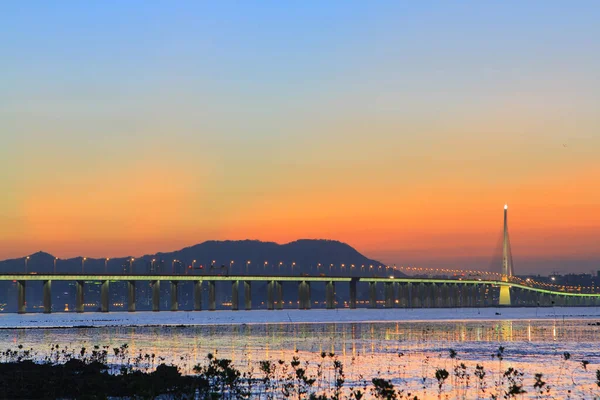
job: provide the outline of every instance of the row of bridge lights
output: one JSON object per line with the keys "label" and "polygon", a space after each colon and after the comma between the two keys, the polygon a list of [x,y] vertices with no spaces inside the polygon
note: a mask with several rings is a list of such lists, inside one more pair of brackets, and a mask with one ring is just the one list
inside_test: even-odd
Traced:
{"label": "row of bridge lights", "polygon": [[[380,273],[384,267],[387,274],[390,269],[394,271],[415,272],[430,272],[462,275],[466,274],[477,275],[495,276],[501,279],[506,279],[529,286],[536,285],[547,288],[559,288],[569,290],[580,290],[585,289],[594,290],[595,286],[578,286],[560,285],[536,281],[530,278],[524,280],[520,278],[512,276],[506,276],[500,273],[487,271],[465,270],[438,268],[431,268],[404,266],[397,267],[395,266],[383,266],[379,265],[376,270]],[[133,264],[136,259],[132,256],[129,260],[129,272],[133,274]],[[189,269],[195,269],[196,260],[192,260],[192,265],[184,270],[187,275]],[[88,257],[82,257],[81,263],[82,265],[82,274],[85,270],[85,263]],[[110,258],[104,258],[104,265],[105,273],[107,273],[107,268]],[[25,273],[27,273],[30,255],[25,258]],[[172,262],[172,273],[175,274],[175,263],[183,261],[175,259]],[[54,273],[56,273],[56,264],[60,257],[54,257]],[[282,266],[286,266],[282,261],[277,264],[272,264],[273,266],[277,265],[280,271]],[[248,260],[245,264],[247,273],[252,261]],[[371,273],[375,269],[375,265],[368,265],[368,269]],[[230,272],[233,267],[235,261],[231,260],[229,263]],[[152,270],[154,268],[156,261],[155,257],[151,261]],[[317,271],[324,266],[322,263],[317,263]],[[211,268],[215,268],[216,264],[216,260],[212,260]],[[362,271],[366,271],[367,266],[363,264],[360,267]],[[331,272],[335,265],[329,263],[329,271]],[[356,264],[349,264],[350,270],[356,268]],[[340,264],[341,270],[347,268],[345,263]],[[263,265],[265,270],[268,266],[269,262],[265,261]],[[292,261],[291,265],[292,269],[292,274],[296,263]]]}
{"label": "row of bridge lights", "polygon": [[[536,281],[530,278],[524,280],[514,276],[506,276],[496,272],[467,270],[445,269],[414,267],[398,267],[402,270],[407,271],[432,272],[441,272],[459,274],[464,274],[466,273],[484,275],[492,275],[500,278],[501,279],[505,278],[512,281],[528,286],[536,285],[548,288],[557,288],[569,290],[579,290],[584,289],[595,290],[596,286],[579,286],[561,285]],[[550,277],[554,282],[555,278]]]}

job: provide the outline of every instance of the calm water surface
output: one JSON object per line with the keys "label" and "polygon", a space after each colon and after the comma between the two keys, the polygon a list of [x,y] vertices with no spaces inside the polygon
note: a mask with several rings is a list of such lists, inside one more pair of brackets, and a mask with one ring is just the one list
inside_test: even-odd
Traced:
{"label": "calm water surface", "polygon": [[[293,356],[316,363],[321,361],[321,352],[334,353],[343,362],[348,383],[356,382],[361,375],[368,379],[379,375],[417,391],[421,390],[423,376],[431,385],[437,368],[445,368],[450,371],[459,363],[464,363],[472,374],[476,364],[483,364],[492,383],[492,376],[510,366],[525,371],[524,381],[527,387],[533,385],[534,373],[543,372],[545,379],[557,389],[570,387],[580,391],[579,397],[590,398],[595,386],[595,371],[600,368],[600,326],[589,320],[522,320],[518,321],[478,321],[367,323],[257,324],[181,327],[125,327],[46,329],[12,329],[0,330],[0,351],[20,345],[32,349],[40,359],[49,354],[50,344],[56,344],[78,352],[81,347],[106,346],[111,349],[128,343],[130,357],[154,353],[157,360],[160,356],[167,362],[179,365],[184,373],[192,373],[193,365],[205,362],[207,353],[217,353],[219,357],[231,358],[236,366],[244,370],[256,369],[259,360],[291,360]],[[502,365],[490,356],[497,351],[499,346],[506,347]],[[449,358],[449,348],[458,352],[457,361]],[[581,366],[581,360],[590,361],[586,372]],[[572,359],[564,361],[564,352],[570,353]],[[434,396],[430,393],[421,393],[420,397]]]}

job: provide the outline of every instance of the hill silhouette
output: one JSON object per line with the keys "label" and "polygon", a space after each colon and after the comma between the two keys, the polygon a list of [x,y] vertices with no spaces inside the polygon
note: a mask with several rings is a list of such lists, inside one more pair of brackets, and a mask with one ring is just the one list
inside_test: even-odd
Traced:
{"label": "hill silhouette", "polygon": [[208,241],[178,250],[145,255],[134,259],[130,256],[109,259],[76,257],[68,259],[57,259],[51,253],[39,252],[29,255],[29,260],[24,257],[0,262],[0,273],[23,273],[27,263],[27,272],[50,273],[54,270],[56,260],[56,273],[79,273],[83,270],[87,273],[107,273],[119,274],[132,272],[138,274],[142,273],[211,274],[223,273],[238,274],[262,275],[273,274],[292,275],[325,273],[329,275],[348,275],[353,264],[352,273],[358,275],[369,273],[369,266],[374,265],[372,272],[384,263],[366,257],[347,244],[334,240],[312,239],[303,239],[284,244],[254,240],[229,241]]}

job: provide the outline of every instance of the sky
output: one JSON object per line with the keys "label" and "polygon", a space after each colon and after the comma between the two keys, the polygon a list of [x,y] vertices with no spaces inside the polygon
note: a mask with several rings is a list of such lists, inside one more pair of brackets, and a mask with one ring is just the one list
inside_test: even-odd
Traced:
{"label": "sky", "polygon": [[596,1],[413,2],[307,1],[300,2],[70,1],[39,3],[8,1],[0,4],[0,258],[18,257],[41,250],[60,256],[116,257],[174,250],[207,240],[256,239],[284,243],[305,237],[343,240],[366,255],[389,264],[501,269],[491,264],[502,232],[503,206],[508,203],[511,241],[516,272],[585,272],[600,269],[600,6]]}

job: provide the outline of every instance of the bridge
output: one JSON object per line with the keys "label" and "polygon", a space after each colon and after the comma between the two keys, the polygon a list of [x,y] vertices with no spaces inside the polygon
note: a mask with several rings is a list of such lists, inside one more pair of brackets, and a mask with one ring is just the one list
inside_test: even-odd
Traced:
{"label": "bridge", "polygon": [[[208,286],[208,310],[216,310],[217,282],[228,282],[231,286],[231,310],[240,310],[240,285],[243,285],[243,309],[252,310],[252,284],[258,282],[267,283],[267,309],[283,309],[283,283],[295,283],[298,309],[310,309],[314,302],[310,286],[319,283],[325,286],[325,303],[327,310],[343,306],[354,309],[360,306],[394,308],[425,308],[509,306],[600,306],[600,294],[593,288],[561,286],[517,278],[514,274],[507,221],[507,209],[505,205],[502,256],[502,273],[475,271],[386,266],[376,268],[383,276],[361,276],[357,270],[352,268],[345,276],[307,275],[230,275],[122,274],[0,274],[0,281],[12,281],[17,283],[18,313],[26,313],[26,290],[30,282],[42,282],[44,313],[52,312],[52,282],[60,281],[73,282],[75,286],[75,312],[84,312],[84,284],[100,282],[100,312],[110,312],[109,286],[115,282],[125,282],[127,286],[127,309],[131,312],[136,311],[136,284],[140,282],[150,282],[153,311],[160,311],[160,286],[166,281],[170,286],[170,311],[179,311],[178,291],[180,282],[193,282],[193,310],[201,312],[204,284]],[[342,304],[336,300],[336,288],[348,284],[349,301]],[[358,301],[359,285],[366,289],[366,301]],[[418,277],[395,277],[396,272],[420,274]]]}

